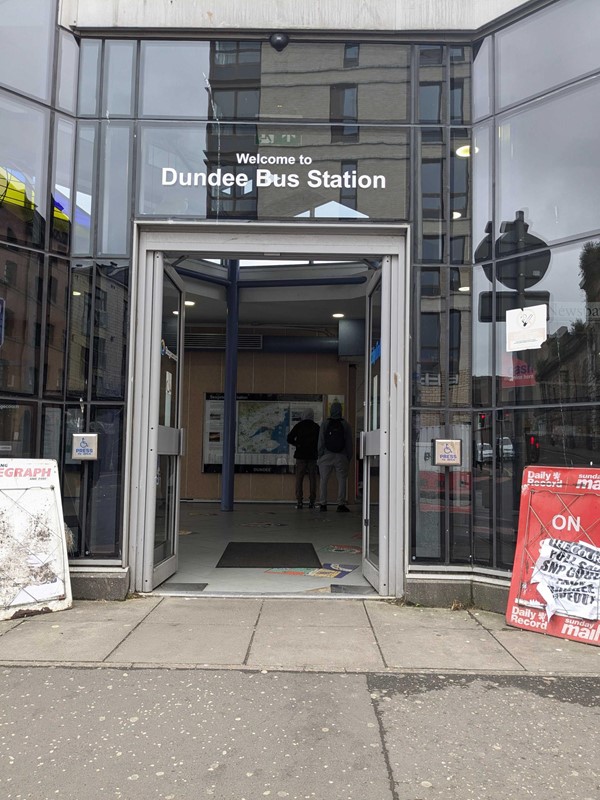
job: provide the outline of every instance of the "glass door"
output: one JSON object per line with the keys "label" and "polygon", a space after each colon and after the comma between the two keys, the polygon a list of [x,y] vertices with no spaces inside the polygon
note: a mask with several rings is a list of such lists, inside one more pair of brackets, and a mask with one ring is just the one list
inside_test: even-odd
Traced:
{"label": "glass door", "polygon": [[388,593],[387,564],[388,520],[389,515],[387,490],[389,425],[389,312],[385,313],[388,305],[381,300],[390,295],[386,293],[390,259],[385,258],[380,271],[366,298],[366,330],[365,401],[364,430],[361,435],[361,455],[363,466],[363,549],[362,569],[365,577],[379,593],[384,595]]}
{"label": "glass door", "polygon": [[179,517],[179,493],[180,459],[183,448],[183,431],[180,426],[181,382],[183,365],[184,295],[183,285],[177,273],[169,267],[163,267],[162,253],[155,253],[152,261],[154,290],[152,306],[154,311],[149,333],[151,348],[150,358],[149,425],[147,441],[146,526],[153,529],[153,536],[148,529],[145,539],[143,590],[150,591],[176,572]]}

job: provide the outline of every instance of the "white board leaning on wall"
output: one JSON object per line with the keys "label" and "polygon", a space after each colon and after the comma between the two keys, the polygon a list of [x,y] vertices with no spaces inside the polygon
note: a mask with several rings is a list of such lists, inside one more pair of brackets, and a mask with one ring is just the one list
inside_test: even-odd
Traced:
{"label": "white board leaning on wall", "polygon": [[0,620],[69,608],[72,604],[66,540],[57,462],[52,460],[0,459]]}

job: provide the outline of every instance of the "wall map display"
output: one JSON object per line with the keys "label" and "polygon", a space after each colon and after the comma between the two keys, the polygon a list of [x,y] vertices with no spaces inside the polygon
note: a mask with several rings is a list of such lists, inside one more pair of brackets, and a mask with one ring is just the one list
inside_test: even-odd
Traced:
{"label": "wall map display", "polygon": [[[293,471],[294,462],[294,448],[287,444],[287,436],[292,427],[301,420],[307,408],[313,409],[315,423],[320,424],[323,419],[323,395],[253,394],[236,394],[236,428],[235,471],[249,473],[272,473]],[[224,416],[224,395],[220,393],[207,393],[205,397],[203,443],[203,471],[209,473],[221,473],[222,467]]]}

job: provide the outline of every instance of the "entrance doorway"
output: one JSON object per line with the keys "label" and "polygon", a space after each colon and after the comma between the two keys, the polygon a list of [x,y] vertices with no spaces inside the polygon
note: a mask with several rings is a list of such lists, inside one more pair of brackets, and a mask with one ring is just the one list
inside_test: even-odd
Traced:
{"label": "entrance doorway", "polygon": [[[144,415],[134,413],[144,405],[135,380],[132,425],[132,464],[140,463],[143,479],[132,485],[130,532],[133,577],[138,591],[175,587],[212,593],[290,594],[373,591],[383,595],[402,593],[404,570],[406,398],[406,266],[404,229],[321,225],[291,230],[291,226],[248,226],[206,225],[177,229],[141,231],[139,264],[153,264],[152,289],[138,270],[137,291],[138,320],[146,316],[142,309],[161,308],[161,359],[170,358],[170,370],[165,367],[157,397],[146,412],[147,427],[170,402],[171,419],[155,442],[142,431]],[[308,406],[319,423],[328,414],[333,400],[341,402],[355,435],[355,452],[348,484],[349,515],[335,514],[335,502],[326,513],[295,509],[294,482],[285,432]],[[229,542],[312,544],[318,563],[306,566],[301,555],[280,555],[280,567],[254,569],[242,560],[229,568],[222,563]],[[327,325],[334,330],[338,323],[330,316],[344,306],[353,309],[344,321],[362,330],[363,350],[344,351],[341,335],[327,337],[321,312],[329,314]],[[245,336],[260,337],[268,346],[248,358],[243,345]],[[193,550],[214,560],[192,573]],[[269,438],[268,448],[247,446],[247,438]],[[144,346],[138,331],[135,361],[143,361]],[[296,373],[286,382],[279,373],[286,348],[284,372]],[[151,395],[157,394],[156,377],[150,377]],[[143,530],[135,513],[144,508]],[[332,478],[329,499],[336,497]],[[185,299],[191,312],[185,322]],[[319,361],[316,370],[306,366]],[[163,484],[163,467],[169,476]]]}

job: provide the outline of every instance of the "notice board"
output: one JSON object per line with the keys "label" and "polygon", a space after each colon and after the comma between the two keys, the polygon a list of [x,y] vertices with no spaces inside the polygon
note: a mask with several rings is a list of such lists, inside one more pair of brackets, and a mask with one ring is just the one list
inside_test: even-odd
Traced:
{"label": "notice board", "polygon": [[518,536],[506,618],[509,625],[576,641],[600,645],[600,469],[586,468],[527,467],[523,473]]}
{"label": "notice board", "polygon": [[52,460],[8,459],[0,461],[0,620],[65,609],[72,605],[66,541],[57,462]]}

